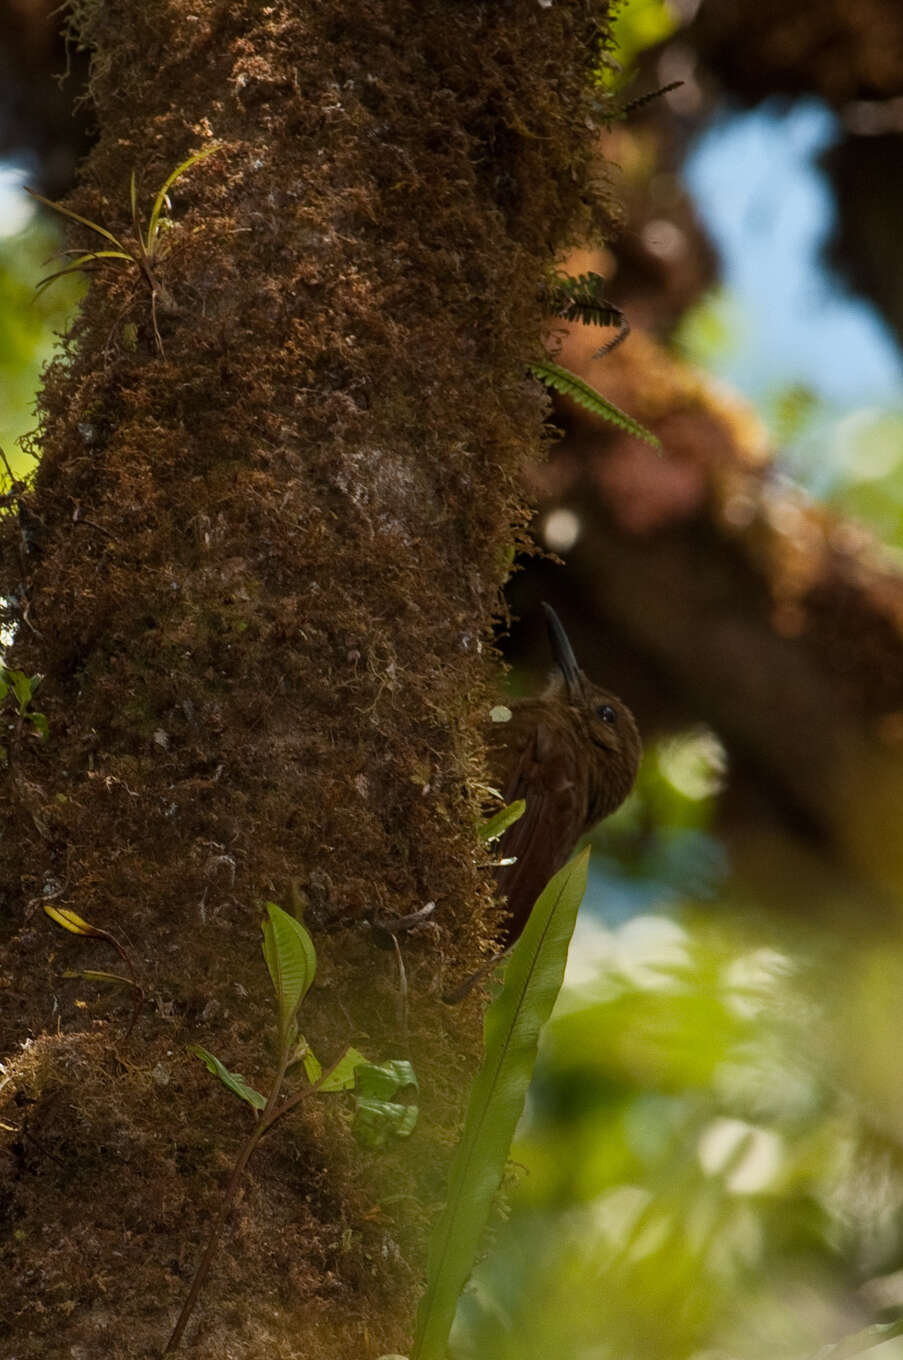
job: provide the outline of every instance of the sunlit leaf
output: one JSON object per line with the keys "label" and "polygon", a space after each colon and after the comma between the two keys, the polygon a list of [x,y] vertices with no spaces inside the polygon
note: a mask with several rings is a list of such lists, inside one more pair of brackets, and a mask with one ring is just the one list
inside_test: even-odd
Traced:
{"label": "sunlit leaf", "polygon": [[[367,1064],[367,1060],[361,1052],[353,1047],[349,1047],[318,1088],[320,1092],[335,1092],[355,1088],[355,1072]],[[319,1078],[311,1078],[312,1081]]]}
{"label": "sunlit leaf", "polygon": [[93,926],[70,909],[57,907],[49,903],[44,903],[43,908],[44,912],[54,921],[70,932],[79,935],[108,939],[108,933]]}

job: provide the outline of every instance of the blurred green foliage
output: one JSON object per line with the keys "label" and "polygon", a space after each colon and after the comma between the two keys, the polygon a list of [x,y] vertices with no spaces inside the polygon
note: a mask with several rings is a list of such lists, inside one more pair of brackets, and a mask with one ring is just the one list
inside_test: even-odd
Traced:
{"label": "blurred green foliage", "polygon": [[62,279],[56,288],[36,295],[35,286],[45,271],[46,264],[61,249],[61,235],[56,225],[36,214],[26,229],[12,236],[0,236],[0,444],[6,452],[16,475],[26,476],[33,466],[33,461],[22,452],[17,441],[34,427],[34,402],[42,368],[53,352],[56,334],[65,330],[84,292],[85,281],[73,276]]}
{"label": "blurred green foliage", "polygon": [[710,290],[684,312],[671,337],[672,347],[680,358],[687,362],[703,368],[716,367],[716,363],[740,347],[744,333],[744,319],[742,309],[729,290],[720,286]]}
{"label": "blurred green foliage", "polygon": [[667,39],[680,25],[680,18],[665,0],[629,0],[617,9],[614,17],[613,34],[618,63],[623,71],[631,71],[639,54],[647,48]]}
{"label": "blurred green foliage", "polygon": [[[778,454],[779,468],[809,493],[845,517],[860,521],[890,548],[903,551],[903,408],[872,406],[843,409],[833,406],[804,383],[792,382],[770,394],[759,409]],[[745,326],[742,309],[729,290],[720,288],[710,291],[683,315],[672,337],[672,348],[685,361],[718,372],[726,356],[743,344]]]}
{"label": "blurred green foliage", "polygon": [[[703,840],[712,852],[700,881],[705,897],[725,886],[731,868],[712,826],[725,769],[723,753],[711,732],[696,729],[650,748],[636,794],[602,830],[595,858],[598,901],[577,930],[565,990],[544,1037],[528,1109],[513,1150],[514,1172],[489,1251],[460,1307],[451,1356],[463,1360],[802,1360],[822,1345],[903,1308],[903,1163],[894,1100],[879,1106],[876,1090],[896,1088],[896,1014],[903,991],[903,958],[883,951],[842,952],[847,969],[837,974],[838,951],[815,928],[787,930],[735,905],[745,897],[738,883],[715,904],[702,901],[686,868]],[[884,1360],[903,1354],[891,1340],[879,1351]],[[874,1056],[860,1074],[862,1048]]]}

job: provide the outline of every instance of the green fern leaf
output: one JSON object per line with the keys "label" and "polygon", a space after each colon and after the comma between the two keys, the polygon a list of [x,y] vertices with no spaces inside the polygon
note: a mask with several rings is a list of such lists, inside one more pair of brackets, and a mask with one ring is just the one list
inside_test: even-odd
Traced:
{"label": "green fern leaf", "polygon": [[682,86],[684,82],[680,80],[675,80],[641,96],[635,98],[615,111],[614,117],[625,118],[656,99]]}
{"label": "green fern leaf", "polygon": [[606,280],[592,271],[576,276],[560,275],[551,296],[551,302],[556,314],[568,321],[604,327],[615,326],[619,329],[616,336],[595,353],[593,357],[603,357],[626,339],[630,332],[630,326],[622,310],[602,296]]}
{"label": "green fern leaf", "polygon": [[638,421],[609,401],[576,374],[550,361],[528,365],[530,372],[541,382],[575,401],[601,418],[661,451],[661,443],[655,435]]}

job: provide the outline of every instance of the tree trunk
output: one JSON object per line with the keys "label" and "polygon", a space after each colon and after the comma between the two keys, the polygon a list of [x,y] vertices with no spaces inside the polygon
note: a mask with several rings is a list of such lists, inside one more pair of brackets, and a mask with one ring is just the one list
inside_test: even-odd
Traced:
{"label": "tree trunk", "polygon": [[[50,367],[41,399],[40,468],[18,518],[6,518],[1,586],[17,629],[9,665],[45,680],[30,708],[6,696],[0,906],[5,953],[2,1052],[7,1058],[2,1306],[15,1356],[136,1357],[160,1353],[186,1291],[251,1114],[185,1052],[197,1041],[264,1090],[275,1065],[275,1016],[258,940],[263,901],[303,910],[319,951],[319,978],[305,1005],[302,1028],[325,1064],[351,1042],[374,1059],[411,1056],[420,1080],[421,1120],[413,1138],[376,1155],[355,1147],[343,1097],[314,1099],[261,1142],[185,1343],[197,1356],[374,1356],[406,1345],[430,1227],[478,1041],[478,1008],[444,1009],[439,992],[475,963],[487,931],[488,878],[474,842],[483,791],[479,727],[496,679],[486,642],[524,510],[520,477],[540,446],[545,401],[524,366],[541,351],[541,281],[558,254],[598,216],[590,80],[605,9],[575,0],[484,5],[435,0],[279,0],[265,7],[247,0],[75,0],[76,37],[93,51],[90,92],[100,136],[69,207],[114,234],[137,259],[101,258],[65,356]],[[40,907],[66,907],[121,941],[148,998],[126,1043],[133,994],[64,970],[123,970],[105,941],[64,934]],[[215,148],[173,182],[171,211],[145,259],[135,245],[129,183],[135,172],[139,227],[165,179],[191,154]],[[401,939],[409,995],[404,1018],[397,957],[368,923],[415,911],[433,901],[432,925]],[[81,227],[71,241],[82,252],[116,247]],[[38,709],[50,724],[46,742],[28,715]]]}

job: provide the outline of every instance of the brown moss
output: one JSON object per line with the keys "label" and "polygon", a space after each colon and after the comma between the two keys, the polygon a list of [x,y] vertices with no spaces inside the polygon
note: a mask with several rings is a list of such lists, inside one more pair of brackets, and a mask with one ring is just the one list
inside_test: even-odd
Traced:
{"label": "brown moss", "polygon": [[[41,1354],[145,1355],[161,1345],[184,1291],[244,1113],[181,1053],[195,1039],[250,1076],[272,1066],[270,1000],[257,940],[261,900],[301,895],[321,954],[321,982],[307,1002],[309,1038],[328,1055],[351,1041],[376,1058],[409,1051],[423,1083],[423,1115],[416,1139],[370,1164],[350,1144],[340,1105],[312,1109],[259,1149],[236,1231],[200,1308],[197,1355],[361,1355],[404,1347],[429,1225],[478,1042],[477,1010],[449,1011],[438,1000],[443,981],[476,960],[489,894],[473,831],[481,799],[478,725],[496,684],[487,643],[509,548],[523,523],[521,469],[539,450],[544,400],[524,372],[541,339],[539,283],[564,242],[590,222],[586,73],[596,33],[584,4],[283,3],[78,1],[75,15],[95,53],[91,93],[101,134],[71,206],[118,234],[130,232],[128,182],[136,169],[142,206],[183,157],[214,138],[223,148],[176,182],[166,254],[155,269],[176,307],[158,308],[159,352],[146,279],[122,261],[100,267],[63,360],[49,368],[41,402],[43,457],[28,507],[37,530],[25,567],[30,624],[17,634],[15,665],[46,675],[40,701],[52,727],[46,747],[21,730],[11,741],[0,871],[7,954],[4,1053],[33,1040],[12,1074],[50,1165],[37,1154],[10,1184],[11,1205],[28,1243],[7,1239],[10,1264],[28,1277],[31,1334]],[[46,893],[126,942],[150,997],[126,1053],[116,1047],[130,1004],[60,976],[60,967],[112,967],[98,943],[56,935],[39,910]],[[369,916],[403,914],[435,901],[434,925],[404,941],[410,992],[409,1037],[400,1027],[395,956],[374,948]],[[23,576],[20,541],[11,527],[3,540],[4,594]],[[67,1222],[46,1257],[41,1224]]]}

